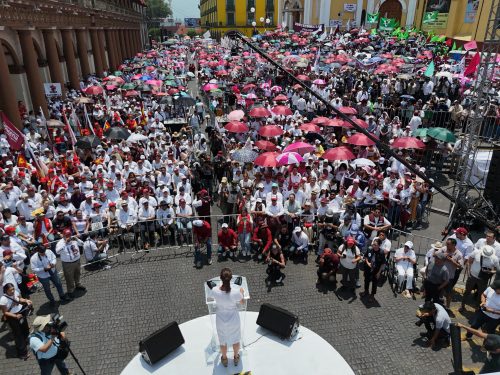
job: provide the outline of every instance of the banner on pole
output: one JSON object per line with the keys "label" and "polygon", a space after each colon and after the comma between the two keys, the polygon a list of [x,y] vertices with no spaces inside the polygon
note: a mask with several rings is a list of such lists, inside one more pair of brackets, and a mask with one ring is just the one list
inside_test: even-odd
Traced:
{"label": "banner on pole", "polygon": [[319,30],[320,32],[324,32],[324,28],[325,28],[324,24],[312,25],[299,23],[295,22],[297,23],[294,23],[294,31],[297,32],[303,32],[301,31],[310,32],[314,32]]}
{"label": "banner on pole", "polygon": [[44,83],[44,88],[45,96],[49,97],[58,96],[62,96],[62,88],[60,83]]}
{"label": "banner on pole", "polygon": [[4,128],[4,132],[7,138],[8,143],[13,150],[19,150],[23,148],[24,140],[24,134],[14,125],[10,121],[7,117],[4,112],[1,112],[1,120],[3,124]]}
{"label": "banner on pole", "polygon": [[426,6],[424,16],[424,18],[427,14],[429,18],[427,22],[422,22],[422,30],[425,31],[437,30],[441,29],[446,29],[447,25],[451,0],[443,0],[437,1],[433,0],[429,0]]}

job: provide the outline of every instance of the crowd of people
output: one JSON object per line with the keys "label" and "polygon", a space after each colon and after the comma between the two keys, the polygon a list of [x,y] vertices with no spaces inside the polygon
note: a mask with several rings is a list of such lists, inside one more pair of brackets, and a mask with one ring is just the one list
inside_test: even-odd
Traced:
{"label": "crowd of people", "polygon": [[[282,283],[287,262],[307,263],[312,252],[316,255],[318,284],[336,282],[337,272],[342,273],[342,287],[352,290],[361,286],[360,271],[364,274],[364,295],[373,303],[381,278],[393,264],[402,294],[411,298],[416,290],[415,276],[422,275],[426,311],[442,313],[449,307],[454,286],[463,270],[468,276],[462,307],[474,290],[474,303],[481,307],[473,323],[473,329],[484,325],[487,332],[493,334],[500,321],[500,288],[497,281],[488,286],[499,266],[500,246],[493,231],[473,244],[465,227],[458,228],[442,243],[434,243],[431,249],[415,249],[411,240],[398,249],[392,249],[391,230],[421,230],[434,191],[429,182],[416,175],[441,170],[454,154],[455,131],[460,132],[474,97],[468,76],[452,75],[446,46],[428,44],[423,33],[413,31],[408,40],[353,31],[320,39],[315,34],[280,31],[257,37],[253,41],[338,110],[391,147],[402,139],[411,139],[413,143],[392,147],[398,154],[390,156],[323,103],[261,57],[244,46],[199,39],[181,40],[175,45],[159,45],[123,63],[115,74],[84,79],[81,92],[68,90],[65,97],[50,100],[50,118],[62,127],[50,127],[44,117],[24,110],[26,152],[10,153],[5,135],[1,137],[0,179],[1,277],[4,293],[0,306],[13,331],[19,356],[27,358],[26,317],[34,272],[52,306],[57,304],[50,287],[53,283],[62,302],[71,301],[77,290],[86,291],[79,278],[82,262],[105,266],[110,247],[149,251],[152,247],[194,245],[196,267],[212,264],[213,228],[216,232],[218,258],[251,258],[268,264],[269,283]],[[497,82],[491,86],[491,101],[484,107],[485,121],[497,125]],[[449,128],[446,138],[431,136],[421,131],[434,127]],[[428,77],[420,68],[432,61],[443,75]],[[56,268],[59,257],[66,284],[64,289]],[[423,269],[417,269],[417,255],[426,253]],[[215,204],[222,212],[214,220]],[[447,330],[440,322],[435,328]],[[430,336],[432,346],[438,337]]]}

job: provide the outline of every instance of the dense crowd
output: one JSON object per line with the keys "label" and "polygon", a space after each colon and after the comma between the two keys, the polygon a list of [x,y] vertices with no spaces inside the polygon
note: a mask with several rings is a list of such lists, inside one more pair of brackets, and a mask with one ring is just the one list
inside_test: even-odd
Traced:
{"label": "dense crowd", "polygon": [[[217,253],[220,258],[240,257],[268,263],[269,283],[282,283],[287,261],[308,262],[310,253],[316,254],[318,284],[336,282],[337,271],[342,274],[342,286],[353,290],[364,282],[364,294],[373,303],[381,277],[393,266],[399,290],[410,298],[416,290],[415,276],[422,274],[426,311],[443,314],[450,305],[453,287],[464,269],[468,276],[464,300],[475,289],[475,303],[482,305],[472,325],[475,329],[487,322],[486,331],[493,334],[500,320],[500,284],[487,285],[499,267],[500,247],[493,231],[473,244],[465,227],[458,228],[442,243],[434,243],[431,249],[415,249],[411,240],[398,249],[391,249],[390,232],[395,228],[402,231],[421,230],[434,190],[399,160],[406,160],[422,174],[440,173],[445,165],[453,169],[455,133],[461,131],[474,97],[469,78],[451,71],[456,68],[446,46],[429,44],[422,33],[414,32],[407,41],[388,36],[368,36],[355,30],[348,34],[320,38],[313,34],[295,34],[281,31],[258,37],[253,41],[334,107],[398,152],[396,157],[387,155],[373,142],[257,54],[242,45],[227,47],[228,41],[184,40],[172,45],[158,44],[152,49],[129,60],[103,79],[91,77],[82,82],[82,92],[68,91],[66,97],[50,99],[50,121],[19,106],[25,120],[26,152],[12,153],[4,135],[0,141],[1,265],[0,273],[5,295],[0,301],[0,306],[12,327],[20,357],[29,355],[22,338],[27,326],[24,313],[33,282],[29,269],[37,276],[51,305],[56,303],[50,287],[53,283],[62,302],[73,298],[76,289],[86,290],[80,282],[81,261],[104,267],[110,247],[148,251],[151,247],[195,245],[195,265],[212,264],[212,225],[217,225]],[[497,82],[491,86],[490,101],[482,108],[490,137],[498,137]],[[423,70],[432,59],[441,74],[426,76]],[[65,292],[55,266],[59,257],[66,284]],[[423,269],[417,269],[417,255],[426,253]],[[431,335],[428,342],[435,346],[437,338]],[[214,216],[214,204],[223,212]]]}

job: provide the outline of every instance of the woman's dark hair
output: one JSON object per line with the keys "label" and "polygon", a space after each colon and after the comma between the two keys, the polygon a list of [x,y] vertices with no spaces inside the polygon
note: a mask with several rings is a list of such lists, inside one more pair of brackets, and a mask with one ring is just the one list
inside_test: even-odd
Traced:
{"label": "woman's dark hair", "polygon": [[4,285],[3,288],[3,293],[7,293],[7,292],[10,288],[14,288],[14,285],[12,283],[8,283]]}
{"label": "woman's dark hair", "polygon": [[223,290],[227,293],[229,293],[231,291],[230,282],[232,278],[232,271],[228,268],[224,268],[221,270],[220,277],[222,281],[222,290]]}
{"label": "woman's dark hair", "polygon": [[377,243],[380,247],[382,243],[382,241],[378,238],[374,238],[372,242],[373,243]]}

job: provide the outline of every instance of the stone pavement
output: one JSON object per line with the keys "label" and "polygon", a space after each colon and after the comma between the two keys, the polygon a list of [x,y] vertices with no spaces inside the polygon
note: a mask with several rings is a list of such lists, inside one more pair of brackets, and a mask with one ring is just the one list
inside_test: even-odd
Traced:
{"label": "stone pavement", "polygon": [[[376,305],[366,305],[359,297],[330,290],[318,290],[315,285],[316,266],[311,255],[308,265],[290,263],[286,266],[284,285],[269,288],[264,284],[266,266],[251,261],[233,260],[217,262],[200,270],[193,269],[193,259],[190,253],[173,254],[172,248],[137,256],[133,260],[124,256],[108,270],[84,273],[83,282],[88,291],[70,303],[59,306],[59,311],[69,323],[67,332],[75,352],[87,374],[118,374],[137,352],[139,340],[173,320],[179,323],[207,314],[203,293],[203,282],[217,275],[223,266],[229,266],[234,273],[248,276],[251,298],[248,310],[258,311],[261,303],[268,302],[290,310],[298,315],[301,323],[324,337],[347,361],[357,374],[446,374],[452,371],[450,348],[435,351],[424,347],[418,333],[424,331],[414,325],[418,301],[393,296],[388,285],[379,288]],[[38,374],[37,363],[33,358],[25,362],[13,357],[15,353],[12,339],[5,328],[0,331],[1,374]],[[42,291],[32,296],[37,313],[44,314],[50,311]],[[480,365],[471,362],[469,352],[464,347],[464,362],[477,369]],[[484,356],[476,347],[473,360],[480,361]],[[67,361],[75,373],[80,373],[72,359]]]}

